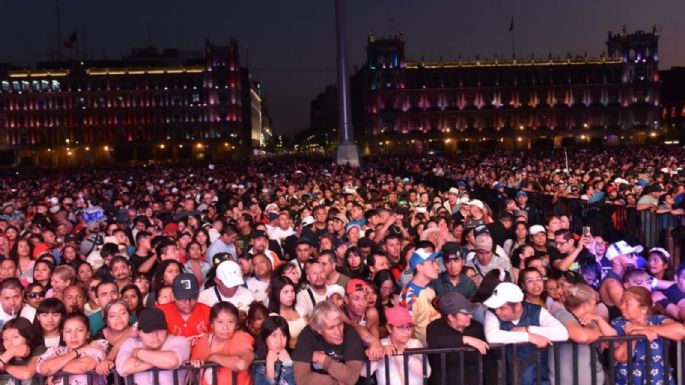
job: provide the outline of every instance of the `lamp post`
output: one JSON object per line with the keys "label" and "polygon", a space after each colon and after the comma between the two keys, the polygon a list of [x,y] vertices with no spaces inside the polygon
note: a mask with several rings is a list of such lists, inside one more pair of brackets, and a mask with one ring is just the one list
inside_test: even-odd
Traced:
{"label": "lamp post", "polygon": [[349,84],[348,75],[349,77],[347,50],[345,0],[334,0],[335,5],[336,27],[337,63],[337,80],[339,96],[339,122],[338,126],[339,138],[339,142],[334,159],[337,164],[341,165],[348,164],[355,167],[359,167],[360,162],[358,149],[354,142],[354,135],[351,121]]}

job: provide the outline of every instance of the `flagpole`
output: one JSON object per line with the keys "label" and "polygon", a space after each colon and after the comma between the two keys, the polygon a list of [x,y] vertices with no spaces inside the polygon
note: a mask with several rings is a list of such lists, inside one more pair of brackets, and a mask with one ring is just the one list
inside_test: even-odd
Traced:
{"label": "flagpole", "polygon": [[514,19],[512,15],[511,24],[511,29],[512,49],[512,58],[514,59],[516,58],[515,49],[515,34]]}

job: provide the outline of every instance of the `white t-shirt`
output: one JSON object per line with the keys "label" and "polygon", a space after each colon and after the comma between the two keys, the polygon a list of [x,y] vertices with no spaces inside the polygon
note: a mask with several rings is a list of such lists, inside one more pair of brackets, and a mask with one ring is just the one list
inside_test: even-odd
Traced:
{"label": "white t-shirt", "polygon": [[[378,385],[404,385],[404,360],[402,355],[390,356],[388,360],[389,366],[389,382],[386,381],[385,358],[378,361],[372,361],[370,367],[370,372],[376,374],[377,382]],[[409,385],[423,385],[423,356],[419,354],[409,355],[408,363]],[[424,347],[418,339],[412,338],[407,343],[405,349],[420,348]],[[388,337],[381,339],[382,346],[390,345],[390,339]],[[427,362],[426,375],[430,377],[431,369]],[[368,377],[365,366],[361,373],[363,376]]]}
{"label": "white t-shirt", "polygon": [[313,290],[308,288],[300,291],[296,296],[296,311],[303,316],[308,317],[310,316],[313,310],[315,303],[312,303],[311,297],[309,293],[310,291],[313,296],[316,302],[317,303],[325,301],[327,297],[325,292],[323,295],[319,295]]}
{"label": "white t-shirt", "polygon": [[[28,320],[33,323],[36,315],[36,309],[33,307],[27,304],[25,304],[22,308],[21,313],[20,311],[20,316]],[[47,346],[45,347],[51,347],[49,346],[45,345]]]}
{"label": "white t-shirt", "polygon": [[268,295],[267,291],[270,285],[270,280],[264,281],[261,280],[256,277],[251,277],[246,280],[247,287],[253,294],[255,300],[261,302],[268,307]]}
{"label": "white t-shirt", "polygon": [[4,324],[4,323],[12,319],[16,318],[19,314],[17,314],[11,315],[6,313],[2,307],[1,305],[0,307],[0,329]]}
{"label": "white t-shirt", "polygon": [[295,232],[292,228],[283,229],[279,227],[267,227],[268,231],[269,238],[275,240],[280,244],[281,244],[281,239],[284,239],[296,233]]}
{"label": "white t-shirt", "polygon": [[210,307],[219,302],[219,298],[216,293],[218,293],[222,300],[231,303],[240,310],[247,312],[250,304],[254,301],[254,296],[252,292],[245,287],[239,286],[233,297],[225,297],[219,293],[215,287],[208,288],[200,292],[198,302],[206,305]]}

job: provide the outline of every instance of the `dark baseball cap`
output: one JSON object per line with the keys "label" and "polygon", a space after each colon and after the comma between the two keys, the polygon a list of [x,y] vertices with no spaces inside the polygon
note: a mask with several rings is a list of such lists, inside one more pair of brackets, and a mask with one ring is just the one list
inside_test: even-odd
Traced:
{"label": "dark baseball cap", "polygon": [[455,242],[448,242],[443,245],[441,251],[443,260],[460,259],[464,259],[466,254],[462,246]]}
{"label": "dark baseball cap", "polygon": [[159,330],[167,330],[167,325],[164,314],[160,309],[156,308],[145,308],[140,314],[138,318],[138,329],[144,333],[150,333]]}
{"label": "dark baseball cap", "polygon": [[439,309],[441,314],[445,315],[459,313],[467,314],[471,314],[476,311],[479,305],[469,302],[462,294],[455,292],[450,292],[441,296],[439,302]]}
{"label": "dark baseball cap", "polygon": [[174,296],[175,300],[182,299],[197,299],[199,295],[199,286],[198,281],[195,275],[190,273],[184,273],[177,276],[174,280],[172,285],[172,289]]}
{"label": "dark baseball cap", "polygon": [[254,230],[252,234],[251,239],[256,239],[262,237],[268,239],[269,239],[269,237],[267,233],[261,230]]}

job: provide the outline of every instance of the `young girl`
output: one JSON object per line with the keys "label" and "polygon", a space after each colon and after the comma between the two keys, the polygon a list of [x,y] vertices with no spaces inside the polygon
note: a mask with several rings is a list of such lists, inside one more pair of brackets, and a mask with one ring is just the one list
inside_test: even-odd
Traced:
{"label": "young girl", "polygon": [[300,333],[307,324],[305,318],[295,309],[296,299],[295,287],[293,283],[289,278],[282,276],[272,278],[269,302],[269,313],[276,314],[284,318],[288,324],[288,328],[292,333],[289,332],[290,338],[287,345],[292,349],[294,348],[298,337]]}
{"label": "young girl", "polygon": [[[2,331],[2,345],[0,348],[0,369],[16,379],[20,380],[22,385],[38,384],[39,380],[35,377],[36,371],[36,365],[38,358],[45,350],[43,343],[43,339],[36,327],[27,320],[21,317],[7,321],[4,325]],[[11,383],[7,380],[0,380],[3,385]]]}
{"label": "young girl", "polygon": [[51,287],[51,276],[55,265],[46,260],[38,260],[33,267],[32,274],[32,282],[37,282],[41,284],[47,292]]}
{"label": "young girl", "polygon": [[287,349],[288,343],[291,340],[289,330],[288,323],[283,317],[276,315],[270,315],[263,323],[261,332],[256,344],[256,359],[265,361],[266,362],[253,365],[252,369],[253,381],[254,385],[270,385],[274,384],[283,385],[296,385],[292,368],[292,360]]}
{"label": "young girl", "polygon": [[62,301],[55,298],[49,298],[42,301],[39,305],[36,311],[36,316],[34,324],[41,333],[47,348],[58,347],[60,342],[60,327],[66,315],[66,309]]}

